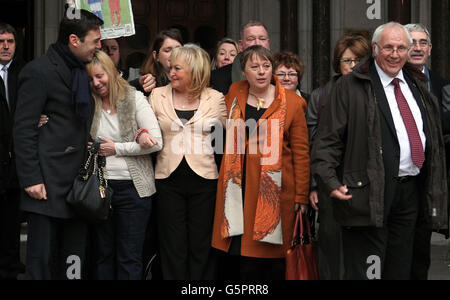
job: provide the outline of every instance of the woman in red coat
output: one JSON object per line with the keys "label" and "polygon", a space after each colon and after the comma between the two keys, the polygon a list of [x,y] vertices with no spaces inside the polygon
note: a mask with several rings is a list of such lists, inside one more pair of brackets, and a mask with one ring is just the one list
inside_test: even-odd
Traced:
{"label": "woman in red coat", "polygon": [[226,145],[219,178],[213,234],[212,246],[227,253],[238,257],[239,265],[227,275],[245,280],[261,280],[284,279],[285,273],[284,255],[291,242],[295,213],[300,208],[305,211],[308,203],[309,181],[310,177],[308,135],[305,117],[306,102],[303,98],[284,88],[273,74],[273,59],[270,51],[260,46],[252,46],[243,52],[240,65],[248,81],[234,83],[226,97],[228,117]]}

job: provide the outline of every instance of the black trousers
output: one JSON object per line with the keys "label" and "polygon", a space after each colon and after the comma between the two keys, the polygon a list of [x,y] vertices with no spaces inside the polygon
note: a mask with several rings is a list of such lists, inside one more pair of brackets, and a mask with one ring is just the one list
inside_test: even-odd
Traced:
{"label": "black trousers", "polygon": [[157,204],[158,232],[163,280],[213,280],[216,276],[215,258],[211,246],[212,231],[217,185],[217,180],[208,180],[201,177],[191,170],[184,158],[179,167],[173,172],[169,178],[155,181],[158,192]]}
{"label": "black trousers", "polygon": [[85,269],[86,263],[87,225],[84,221],[76,219],[58,219],[38,214],[28,213],[28,238],[27,245],[26,276],[27,280],[69,280],[82,279],[86,278],[87,269]]}
{"label": "black trousers", "polygon": [[344,260],[345,266],[345,279],[356,280],[378,279],[391,280],[410,280],[413,252],[414,238],[419,209],[419,183],[417,178],[409,181],[397,184],[395,197],[392,204],[387,203],[388,207],[385,226],[383,228],[367,227],[343,227],[343,234]]}
{"label": "black trousers", "polygon": [[432,227],[432,223],[431,219],[428,214],[428,206],[425,200],[421,203],[421,207],[416,228],[414,240],[413,255],[411,275],[411,280],[428,280],[428,273],[431,263],[431,247]]}
{"label": "black trousers", "polygon": [[20,261],[20,212],[19,208],[20,198],[20,189],[6,189],[5,194],[0,194],[0,279],[15,279],[19,273],[23,271],[23,266]]}
{"label": "black trousers", "polygon": [[334,217],[332,204],[332,200],[327,194],[319,192],[319,217],[318,240],[318,264],[319,280],[342,280],[344,276],[343,258],[342,231],[340,224],[338,224]]}
{"label": "black trousers", "polygon": [[262,281],[285,280],[286,267],[285,258],[260,258],[248,257],[237,255],[232,255],[215,249],[219,260],[218,265],[219,272],[218,279],[222,281]]}
{"label": "black trousers", "polygon": [[147,225],[151,210],[152,201],[150,197],[140,198],[132,181],[109,180],[108,182],[114,191],[111,204],[113,209],[112,216],[106,221],[95,226],[94,233],[96,243],[95,248],[96,271],[97,279],[104,280],[141,280],[143,273],[142,253]]}

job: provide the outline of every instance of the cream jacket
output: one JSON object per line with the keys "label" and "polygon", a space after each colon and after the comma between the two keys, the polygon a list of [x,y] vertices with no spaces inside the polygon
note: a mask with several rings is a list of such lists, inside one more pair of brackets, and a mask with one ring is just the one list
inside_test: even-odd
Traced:
{"label": "cream jacket", "polygon": [[[172,93],[172,84],[166,86],[154,89],[149,99],[159,123],[162,132],[164,148],[158,153],[155,171],[155,179],[167,179],[173,171],[178,167],[184,157],[192,170],[200,176],[206,179],[218,179],[218,172],[214,157],[214,152],[211,146],[211,140],[218,136],[216,140],[216,147],[221,151],[223,150],[221,141],[226,119],[226,105],[222,94],[210,88],[206,88],[201,94],[199,107],[193,118],[184,125],[178,117],[173,106]],[[212,135],[211,130],[214,125],[216,129]]]}

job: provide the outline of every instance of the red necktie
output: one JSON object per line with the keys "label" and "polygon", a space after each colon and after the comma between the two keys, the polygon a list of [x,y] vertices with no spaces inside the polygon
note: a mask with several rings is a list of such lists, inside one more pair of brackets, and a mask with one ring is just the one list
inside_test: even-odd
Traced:
{"label": "red necktie", "polygon": [[395,96],[404,124],[406,128],[410,144],[412,160],[415,165],[420,169],[422,167],[425,160],[425,156],[422,143],[416,123],[412,113],[406,100],[401,90],[398,77],[391,82],[394,86],[394,92]]}

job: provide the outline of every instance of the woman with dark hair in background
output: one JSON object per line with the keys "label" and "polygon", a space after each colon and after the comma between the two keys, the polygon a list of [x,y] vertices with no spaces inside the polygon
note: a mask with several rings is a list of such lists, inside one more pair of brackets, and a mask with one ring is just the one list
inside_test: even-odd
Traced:
{"label": "woman with dark hair in background", "polygon": [[274,72],[275,74],[286,89],[292,90],[305,99],[308,104],[310,96],[301,90],[301,82],[303,75],[305,71],[305,66],[303,62],[299,56],[292,52],[286,51],[274,54]]}
{"label": "woman with dark hair in background", "polygon": [[140,70],[141,77],[130,82],[131,85],[148,96],[155,87],[161,87],[170,83],[170,78],[169,73],[170,67],[169,60],[172,50],[183,45],[181,33],[178,29],[173,28],[168,30],[164,30],[158,33],[153,42],[152,46],[149,50],[146,60]]}
{"label": "woman with dark hair in background", "polygon": [[[342,249],[342,242],[340,225],[334,220],[332,205],[328,194],[318,194],[318,183],[312,178],[311,182],[310,203],[314,210],[319,211],[319,221],[320,223],[318,235],[319,275],[319,279],[342,279],[344,275]],[[328,101],[332,89],[339,78],[352,72],[353,67],[359,63],[363,58],[371,53],[369,41],[363,35],[354,34],[352,35],[344,35],[337,43],[334,50],[333,68],[336,73],[327,84],[313,91],[311,95],[311,100],[308,105],[307,120],[310,142],[312,146],[320,118],[320,114]]]}
{"label": "woman with dark hair in background", "polygon": [[314,90],[311,95],[311,101],[308,106],[307,120],[310,139],[312,141],[316,132],[320,112],[326,104],[327,100],[332,88],[337,80],[342,76],[351,73],[354,66],[358,64],[360,60],[371,53],[369,41],[364,36],[354,34],[356,35],[344,35],[337,43],[334,50],[333,68],[336,73],[326,85]]}
{"label": "woman with dark hair in background", "polygon": [[114,63],[119,72],[121,77],[127,80],[129,75],[129,70],[123,70],[121,65],[120,49],[119,40],[117,39],[105,39],[101,41],[102,49],[103,51],[109,55],[111,59]]}

